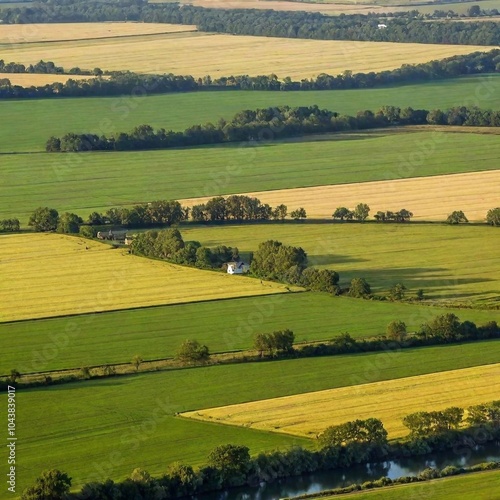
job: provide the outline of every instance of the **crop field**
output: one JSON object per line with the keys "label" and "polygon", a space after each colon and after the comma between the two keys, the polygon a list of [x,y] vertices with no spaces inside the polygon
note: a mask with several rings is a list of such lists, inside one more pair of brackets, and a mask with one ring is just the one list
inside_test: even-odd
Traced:
{"label": "crop field", "polygon": [[[374,212],[389,210],[397,211],[402,208],[408,208],[414,215],[414,220],[427,221],[445,221],[448,215],[459,207],[466,213],[469,221],[484,222],[488,210],[498,204],[498,186],[500,182],[500,170],[493,171],[426,177],[337,185],[325,185],[313,187],[245,193],[273,206],[281,204],[294,208],[301,206],[305,208],[309,217],[321,219],[330,219],[332,215],[332,200],[335,200],[336,206],[354,207],[361,200],[369,205]],[[183,200],[184,205],[191,206],[205,202],[207,198]],[[408,170],[415,171],[416,167],[408,163]],[[398,168],[404,169],[403,162]]]}
{"label": "crop field", "polygon": [[346,286],[354,277],[364,277],[372,286],[373,292],[386,294],[390,287],[399,282],[404,283],[410,296],[421,288],[430,302],[443,302],[498,305],[500,284],[500,270],[498,265],[499,231],[491,227],[476,227],[423,224],[306,224],[279,224],[213,227],[200,227],[182,230],[185,240],[196,240],[207,246],[214,246],[224,243],[231,246],[237,246],[242,253],[255,250],[259,242],[274,239],[288,245],[301,246],[305,249],[311,265],[335,269],[340,275],[340,284]]}
{"label": "crop field", "polygon": [[[159,23],[115,22],[101,22],[99,23],[61,23],[39,24],[16,24],[0,26],[0,44],[38,44],[42,42],[55,42],[122,37],[131,37],[139,35],[152,35],[196,31],[196,26]],[[96,65],[91,65],[85,69],[93,69]],[[47,60],[47,52],[42,59]],[[20,62],[16,59],[11,60],[15,62]]]}
{"label": "crop field", "polygon": [[342,499],[365,500],[399,500],[403,498],[411,499],[448,500],[492,500],[492,493],[500,490],[500,471],[494,470],[471,474],[442,478],[417,484],[405,485],[400,485],[359,493],[351,493],[347,495],[321,496],[321,500],[335,500]]}
{"label": "crop field", "polygon": [[296,342],[328,340],[347,331],[354,338],[384,335],[388,324],[397,319],[405,322],[410,333],[439,314],[455,313],[461,321],[469,320],[481,325],[493,320],[500,323],[500,311],[494,310],[453,309],[354,299],[346,297],[332,297],[325,294],[308,292],[204,302],[76,316],[69,318],[56,318],[0,324],[0,374],[7,374],[14,366],[22,373],[129,362],[136,353],[148,360],[174,356],[181,343],[186,339],[195,339],[204,344],[214,353],[253,348],[254,334],[287,329],[294,331]]}
{"label": "crop field", "polygon": [[[130,130],[134,127],[146,123],[158,128],[182,130],[195,124],[211,122],[216,123],[219,118],[229,119],[243,109],[253,109],[280,105],[301,106],[317,105],[344,114],[354,115],[361,109],[379,110],[382,105],[395,105],[402,108],[410,106],[416,109],[429,109],[466,105],[476,105],[482,108],[498,109],[500,105],[500,74],[463,77],[435,82],[371,89],[327,91],[294,91],[290,92],[262,91],[213,91],[130,97],[114,97],[13,100],[0,102],[1,113],[10,119],[0,122],[0,135],[4,139],[0,144],[0,152],[28,152],[43,151],[47,139],[52,135],[61,136],[68,132],[107,134]],[[31,116],[28,124],[25,119],[27,112]],[[21,128],[25,133],[19,134]]]}
{"label": "crop field", "polygon": [[430,374],[322,391],[214,408],[204,409],[183,413],[183,417],[260,430],[283,433],[303,437],[315,437],[331,425],[337,425],[356,419],[378,418],[382,421],[390,439],[405,437],[409,432],[401,420],[407,415],[419,411],[438,411],[453,406],[464,408],[468,406],[492,401],[498,398],[498,386],[500,382],[500,364],[490,365]]}
{"label": "crop field", "polygon": [[0,80],[4,79],[8,79],[12,85],[17,85],[25,87],[36,86],[42,86],[56,82],[65,83],[70,79],[75,80],[82,80],[92,78],[92,77],[81,75],[49,74],[14,73],[13,73],[0,73]]}
{"label": "crop field", "polygon": [[[341,184],[497,169],[500,152],[500,135],[442,133],[411,131],[398,135],[398,147],[394,148],[395,132],[388,130],[358,134],[341,134],[332,136],[330,140],[264,144],[251,147],[247,144],[152,151],[75,154],[35,154],[3,155],[0,167],[0,196],[4,202],[0,208],[0,218],[19,217],[24,225],[37,206],[51,206],[61,211],[70,210],[85,218],[93,211],[161,199],[181,199],[224,194],[254,192],[336,184]],[[469,190],[476,193],[481,184],[485,191],[480,199],[473,199],[469,206],[464,203],[469,189],[462,193],[446,191],[440,195],[445,203],[444,193],[449,197],[463,195],[452,204],[454,209],[463,209],[473,220],[477,215],[466,210],[478,210],[478,218],[484,217],[487,209],[498,206],[494,185],[499,173],[495,171],[468,177],[476,183]],[[388,210],[404,208],[415,211],[415,217],[422,218],[426,195],[418,189],[419,182],[437,183],[431,179],[410,182],[408,186],[401,181],[386,185],[387,198],[374,204]],[[370,202],[376,194],[360,185],[349,199],[353,202]],[[327,201],[318,198],[312,202],[330,205],[323,215],[329,218],[340,200],[332,198]],[[264,200],[284,201],[292,191],[262,194]],[[316,210],[302,198],[295,198],[296,207],[289,203],[290,210],[304,205],[311,216]],[[442,214],[437,202],[428,209],[434,218]],[[403,194],[402,185],[409,191]],[[339,193],[347,188],[340,186]],[[324,187],[325,193],[332,188]]]}
{"label": "crop field", "polygon": [[[168,464],[176,461],[196,465],[204,462],[210,450],[223,442],[250,446],[252,454],[297,443],[307,445],[309,440],[237,427],[218,425],[175,417],[175,412],[183,412],[202,407],[221,406],[391,379],[499,362],[500,342],[490,341],[465,345],[405,350],[401,352],[289,360],[272,363],[251,363],[153,373],[135,376],[24,390],[17,406],[17,427],[23,430],[22,460],[18,470],[18,487],[20,491],[45,469],[63,467],[73,479],[73,486],[77,487],[86,481],[109,478],[122,479],[138,466],[156,475],[163,474]],[[1,407],[6,408],[6,393],[0,396]],[[37,414],[37,424],[33,425],[33,414]]]}
{"label": "crop field", "polygon": [[285,285],[267,283],[262,284],[257,280],[249,278],[238,279],[226,274],[198,270],[129,255],[128,250],[114,249],[109,245],[64,235],[42,234],[33,235],[25,234],[0,237],[0,273],[2,277],[0,288],[2,299],[0,306],[0,321],[5,321],[122,309],[136,307],[209,300],[239,296],[249,296],[285,292]]}
{"label": "crop field", "polygon": [[[276,73],[279,77],[310,78],[322,73],[336,74],[348,70],[356,72],[378,71],[397,68],[403,64],[420,63],[455,55],[488,50],[484,46],[436,45],[426,44],[313,40],[243,36],[183,31],[157,35],[146,35],[100,39],[20,44],[11,43],[2,48],[3,59],[27,64],[46,58],[48,53],[53,61],[66,68],[77,66],[90,69],[96,67],[109,70],[129,70],[146,73],[170,73],[200,77],[207,75],[214,77],[244,74],[257,75]],[[73,27],[68,23],[66,30],[71,31]],[[75,25],[76,33],[81,25]]]}

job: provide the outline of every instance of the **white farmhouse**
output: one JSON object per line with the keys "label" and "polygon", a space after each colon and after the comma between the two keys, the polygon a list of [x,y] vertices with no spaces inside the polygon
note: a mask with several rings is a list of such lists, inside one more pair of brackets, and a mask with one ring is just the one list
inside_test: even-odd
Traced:
{"label": "white farmhouse", "polygon": [[238,261],[240,262],[231,262],[227,263],[227,273],[230,274],[244,274],[248,272],[250,267],[249,265],[244,263],[243,261]]}

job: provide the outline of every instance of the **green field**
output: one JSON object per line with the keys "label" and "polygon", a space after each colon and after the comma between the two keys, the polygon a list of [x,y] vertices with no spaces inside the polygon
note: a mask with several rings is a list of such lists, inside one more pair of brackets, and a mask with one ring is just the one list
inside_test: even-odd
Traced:
{"label": "green field", "polygon": [[[116,479],[125,477],[136,467],[144,468],[153,474],[160,474],[173,461],[195,464],[203,463],[210,449],[222,443],[247,444],[253,452],[307,441],[252,430],[184,420],[173,417],[175,413],[201,408],[225,405],[390,379],[499,362],[500,340],[463,345],[405,350],[401,352],[316,358],[200,368],[148,374],[19,391],[17,402],[17,426],[22,432],[23,439],[19,443],[19,455],[22,459],[18,468],[18,489],[25,487],[44,469],[57,468],[66,470],[73,479],[73,485],[110,476]],[[4,393],[0,399],[4,420],[6,407]],[[36,425],[32,424],[36,414]]]}
{"label": "green field", "polygon": [[402,282],[413,294],[421,287],[430,301],[446,301],[476,304],[499,304],[500,270],[498,263],[498,249],[500,245],[500,232],[491,227],[479,226],[454,226],[430,224],[282,224],[199,227],[182,230],[184,240],[196,240],[207,246],[222,244],[237,246],[241,253],[255,250],[259,242],[272,239],[291,245],[304,247],[311,265],[330,268],[339,272],[341,285],[346,285],[353,277],[364,277],[372,286],[374,292],[385,293],[397,282]]}
{"label": "green field", "polygon": [[357,493],[353,493],[346,495],[325,496],[317,497],[323,500],[349,499],[358,500],[400,500],[401,498],[412,499],[441,500],[493,500],[500,489],[500,470],[496,470],[453,477],[449,477],[425,482],[419,484],[401,485]]}
{"label": "green field", "polygon": [[[286,142],[246,147],[238,144],[184,149],[136,152],[111,152],[52,154],[26,154],[4,155],[0,164],[0,218],[19,217],[25,225],[30,214],[39,206],[51,206],[61,211],[72,211],[85,218],[93,211],[161,199],[172,199],[329,184],[337,184],[497,169],[500,155],[500,135],[443,132],[437,140],[431,131],[381,131],[336,135],[327,141]],[[414,154],[418,154],[418,166],[408,168],[406,163]],[[395,139],[399,147],[394,148]],[[336,203],[332,199],[332,210]]]}
{"label": "green field", "polygon": [[[181,130],[198,123],[215,122],[222,117],[228,119],[241,110],[281,105],[300,106],[317,104],[321,108],[325,108],[345,114],[353,114],[362,109],[377,109],[384,105],[410,106],[416,109],[444,108],[466,104],[495,109],[500,108],[500,74],[465,77],[443,81],[384,88],[334,91],[298,91],[294,92],[228,91],[181,93],[143,97],[76,98],[52,99],[9,100],[0,103],[0,112],[5,118],[0,125],[0,152],[44,151],[46,140],[52,135],[61,136],[68,132],[108,134],[112,132],[128,131],[138,125],[146,123],[158,128]],[[30,117],[29,121],[24,120],[27,112]]]}
{"label": "green field", "polygon": [[140,354],[145,360],[173,356],[184,339],[195,339],[209,346],[211,352],[222,352],[251,348],[254,334],[289,328],[296,334],[296,341],[327,340],[346,331],[356,338],[385,334],[387,324],[396,318],[406,322],[408,331],[414,331],[439,313],[454,312],[463,321],[468,320],[481,324],[494,320],[500,323],[500,311],[455,310],[380,302],[372,302],[341,297],[335,298],[319,293],[297,293],[268,297],[259,297],[170,306],[63,318],[0,324],[0,349],[2,353],[0,374],[6,374],[14,367],[22,373],[124,362],[128,364],[134,355]]}

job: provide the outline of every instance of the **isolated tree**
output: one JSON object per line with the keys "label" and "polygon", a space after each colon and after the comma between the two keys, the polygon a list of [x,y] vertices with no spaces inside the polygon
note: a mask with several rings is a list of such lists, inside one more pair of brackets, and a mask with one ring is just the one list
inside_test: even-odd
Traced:
{"label": "isolated tree", "polygon": [[39,207],[34,211],[29,220],[28,225],[33,227],[35,231],[41,232],[52,231],[56,229],[58,224],[59,216],[57,210],[46,207]]}
{"label": "isolated tree", "polygon": [[67,474],[55,469],[43,471],[41,475],[35,480],[35,484],[24,491],[21,497],[22,500],[63,500],[68,498],[71,485],[71,479]]}
{"label": "isolated tree", "polygon": [[353,214],[354,218],[359,221],[365,221],[368,217],[370,211],[370,207],[367,204],[363,203],[359,203],[355,208]]}
{"label": "isolated tree", "polygon": [[60,217],[57,226],[57,232],[67,234],[75,234],[79,232],[79,226],[83,221],[77,214],[65,212]]}
{"label": "isolated tree", "polygon": [[469,222],[465,215],[463,211],[453,211],[447,218],[446,223],[451,224],[468,223]]}
{"label": "isolated tree", "polygon": [[175,358],[184,363],[195,362],[204,362],[208,360],[210,356],[208,347],[205,345],[201,345],[198,341],[194,340],[185,340],[181,345],[178,350]]}
{"label": "isolated tree", "polygon": [[354,213],[352,211],[345,207],[338,207],[331,216],[335,219],[339,219],[342,221],[346,220],[350,220],[354,217]]}
{"label": "isolated tree", "polygon": [[307,214],[305,209],[302,207],[299,208],[291,212],[290,216],[294,219],[297,220],[305,219],[307,218]]}
{"label": "isolated tree", "polygon": [[358,297],[356,298],[364,297],[368,297],[371,293],[371,287],[364,278],[355,278],[351,280],[348,294],[352,297]]}
{"label": "isolated tree", "polygon": [[500,207],[496,207],[498,208],[491,209],[487,212],[486,219],[487,223],[494,226],[500,226]]}
{"label": "isolated tree", "polygon": [[286,218],[288,209],[286,205],[282,204],[280,204],[273,209],[271,214],[273,219],[282,221]]}
{"label": "isolated tree", "polygon": [[472,5],[467,11],[467,16],[470,17],[477,17],[481,15],[481,9],[479,5]]}
{"label": "isolated tree", "polygon": [[405,296],[405,293],[407,289],[404,284],[400,283],[396,283],[389,291],[389,296],[391,300],[403,300]]}
{"label": "isolated tree", "polygon": [[422,300],[425,298],[424,295],[424,290],[422,289],[418,289],[416,293],[416,296],[417,300],[421,301]]}
{"label": "isolated tree", "polygon": [[135,368],[137,372],[140,366],[143,361],[143,359],[140,355],[136,355],[132,358],[131,363]]}
{"label": "isolated tree", "polygon": [[393,340],[402,341],[404,340],[407,334],[406,324],[404,322],[397,320],[393,320],[395,321],[391,321],[387,327],[386,334],[387,332],[387,337]]}

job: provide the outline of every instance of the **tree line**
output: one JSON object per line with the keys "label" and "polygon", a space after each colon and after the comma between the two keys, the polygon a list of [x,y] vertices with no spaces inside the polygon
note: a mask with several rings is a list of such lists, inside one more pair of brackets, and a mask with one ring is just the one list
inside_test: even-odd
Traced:
{"label": "tree line", "polygon": [[114,134],[110,136],[91,134],[82,134],[68,133],[60,138],[53,136],[48,139],[45,146],[46,152],[128,151],[133,150],[161,149],[223,143],[255,141],[260,140],[270,132],[274,140],[278,139],[305,135],[410,125],[442,125],[488,127],[500,127],[500,111],[461,106],[444,110],[436,109],[432,110],[405,108],[387,105],[374,112],[370,110],[359,111],[355,116],[343,115],[314,105],[298,107],[282,106],[240,111],[228,121],[221,119],[215,124],[194,125],[181,132],[167,131],[162,128],[155,131],[152,126],[146,124],[135,127],[132,131]]}
{"label": "tree line", "polygon": [[289,77],[279,78],[275,74],[254,76],[245,75],[195,78],[189,75],[179,76],[171,74],[143,75],[127,71],[104,71],[97,67],[91,70],[76,67],[67,70],[50,62],[41,61],[33,65],[26,66],[19,63],[6,63],[0,59],[0,72],[11,73],[23,72],[34,73],[50,73],[94,76],[95,78],[83,80],[69,80],[65,83],[56,82],[42,86],[23,87],[11,84],[8,78],[0,78],[0,98],[29,98],[91,96],[110,96],[132,94],[140,88],[150,94],[212,90],[253,90],[280,91],[311,90],[335,90],[365,88],[374,88],[405,83],[453,78],[464,75],[492,73],[500,72],[500,49],[494,49],[486,53],[476,52],[466,55],[460,55],[418,64],[406,64],[397,69],[378,72],[360,73],[344,72],[335,76],[323,73],[315,77],[298,81]]}
{"label": "tree line", "polygon": [[[138,468],[125,480],[118,482],[108,479],[86,483],[78,493],[70,494],[71,478],[64,472],[57,470],[44,471],[22,494],[22,500],[63,499],[106,499],[123,498],[148,499],[158,498],[173,499],[239,486],[256,484],[318,471],[349,467],[358,464],[404,457],[419,456],[460,446],[471,447],[477,446],[479,434],[481,444],[500,438],[500,400],[467,409],[474,415],[481,415],[477,418],[464,420],[468,427],[461,428],[463,409],[450,408],[440,412],[431,412],[433,421],[437,424],[426,429],[420,425],[418,434],[412,432],[415,415],[422,415],[425,421],[425,412],[404,417],[411,432],[407,438],[391,442],[387,441],[387,433],[381,421],[375,418],[352,421],[329,427],[318,436],[316,449],[295,446],[286,450],[262,452],[251,458],[249,447],[232,444],[220,444],[209,453],[205,464],[196,469],[189,465],[178,463],[170,465],[162,476],[154,478],[145,470]],[[410,482],[459,473],[457,468],[446,468],[441,475],[432,469],[426,469],[416,478],[400,478],[400,483]],[[366,483],[350,490],[362,489],[393,484],[393,480],[384,480]],[[495,464],[486,468],[499,467]]]}
{"label": "tree line", "polygon": [[[386,14],[377,13],[331,16],[318,13],[246,9],[219,9],[196,7],[174,3],[152,4],[138,0],[128,0],[114,2],[51,0],[23,6],[1,10],[4,23],[13,24],[72,22],[134,21],[196,25],[200,31],[258,36],[332,40],[345,40],[478,45],[500,45],[500,32],[496,22],[459,22],[447,23],[430,21],[416,11]],[[387,28],[378,29],[382,17]]]}

